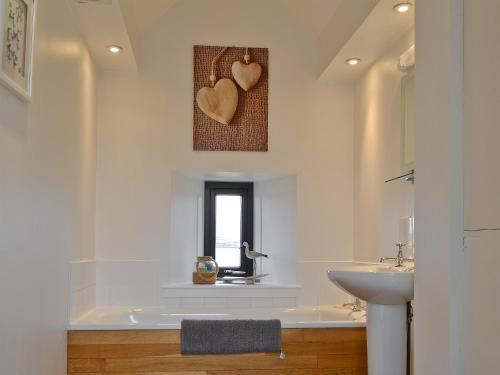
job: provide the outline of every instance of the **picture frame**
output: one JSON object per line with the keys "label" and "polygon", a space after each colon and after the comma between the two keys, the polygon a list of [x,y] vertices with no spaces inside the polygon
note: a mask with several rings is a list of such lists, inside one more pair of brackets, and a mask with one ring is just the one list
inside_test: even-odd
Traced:
{"label": "picture frame", "polygon": [[30,103],[32,96],[32,85],[33,55],[35,24],[35,20],[37,0],[0,0],[0,83],[21,99]]}
{"label": "picture frame", "polygon": [[[193,151],[202,151],[268,152],[269,143],[268,132],[269,74],[269,48],[265,47],[243,46],[233,46],[229,47],[209,45],[193,45]],[[217,91],[216,87],[220,82],[231,83],[237,91],[236,110],[229,124],[225,124],[211,117],[201,108],[198,102],[198,94],[202,90],[209,93],[213,90]],[[244,89],[234,76],[233,65],[237,62],[246,65],[243,61],[247,53],[250,57],[250,66],[255,64],[260,66],[260,76],[250,89]],[[211,88],[210,78],[212,68],[218,82]]]}

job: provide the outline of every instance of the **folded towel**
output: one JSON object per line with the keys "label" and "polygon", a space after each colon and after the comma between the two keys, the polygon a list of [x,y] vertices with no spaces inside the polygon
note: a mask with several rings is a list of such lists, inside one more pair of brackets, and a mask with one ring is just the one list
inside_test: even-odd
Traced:
{"label": "folded towel", "polygon": [[261,352],[280,352],[281,348],[281,324],[280,320],[183,320],[181,323],[181,352],[184,354],[227,354]]}

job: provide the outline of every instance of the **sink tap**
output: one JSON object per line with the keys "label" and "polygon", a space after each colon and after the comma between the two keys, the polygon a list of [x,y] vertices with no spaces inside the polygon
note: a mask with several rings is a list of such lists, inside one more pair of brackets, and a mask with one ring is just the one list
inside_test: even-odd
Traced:
{"label": "sink tap", "polygon": [[380,260],[381,264],[388,260],[395,261],[396,263],[396,267],[403,267],[404,262],[414,262],[414,260],[409,258],[405,258],[403,253],[403,249],[406,245],[405,243],[399,242],[395,244],[398,248],[398,252],[396,257],[382,257]]}
{"label": "sink tap", "polygon": [[359,298],[356,297],[354,302],[352,303],[345,303],[341,306],[346,307],[351,307],[351,310],[354,312],[358,312],[363,310],[364,309]]}

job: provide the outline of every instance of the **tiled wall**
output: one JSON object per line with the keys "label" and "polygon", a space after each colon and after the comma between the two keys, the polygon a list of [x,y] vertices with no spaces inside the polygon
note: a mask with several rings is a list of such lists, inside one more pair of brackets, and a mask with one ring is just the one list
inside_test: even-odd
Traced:
{"label": "tiled wall", "polygon": [[179,308],[221,308],[225,309],[238,308],[270,308],[275,307],[288,308],[297,307],[297,299],[294,297],[164,297],[162,301],[166,307]]}
{"label": "tiled wall", "polygon": [[335,262],[319,261],[297,262],[299,289],[286,284],[283,288],[266,288],[258,291],[247,289],[232,290],[228,289],[218,289],[215,293],[199,288],[184,288],[172,287],[168,285],[167,275],[168,265],[166,260],[148,261],[119,261],[99,260],[97,264],[97,306],[156,306],[179,307],[197,307],[224,306],[229,308],[235,305],[249,307],[290,307],[302,305],[339,304],[351,300],[351,297],[332,284],[327,278],[326,271],[332,267]]}
{"label": "tiled wall", "polygon": [[235,306],[250,308],[286,307],[328,305],[336,305],[352,301],[352,297],[335,286],[328,280],[326,272],[334,266],[335,262],[325,261],[305,261],[297,263],[297,285],[284,285],[280,288],[261,288],[257,290],[243,287],[238,289],[219,288],[215,291],[201,288],[190,288],[185,285],[172,287],[166,278],[168,266],[166,260],[148,261],[135,261],[86,260],[71,262],[71,295],[70,318],[74,319],[95,307],[114,306],[162,306],[176,308],[204,308],[217,307],[230,308]]}
{"label": "tiled wall", "polygon": [[83,260],[71,262],[70,287],[70,319],[73,319],[96,307],[96,262],[92,260]]}
{"label": "tiled wall", "polygon": [[325,305],[334,305],[352,301],[352,297],[336,286],[327,278],[327,271],[333,268],[336,262],[330,261],[299,261],[297,264],[297,281],[302,287],[297,300],[298,305],[308,306]]}
{"label": "tiled wall", "polygon": [[167,271],[167,262],[163,260],[150,261],[140,260],[97,260],[97,306],[157,306],[161,305],[160,292],[160,286],[164,284]]}
{"label": "tiled wall", "polygon": [[297,306],[297,298],[302,287],[295,285],[273,285],[269,284],[247,285],[231,285],[227,284],[212,286],[214,285],[206,285],[194,286],[191,284],[181,284],[168,286],[163,288],[162,299],[163,304],[170,307],[220,307],[228,309],[235,308],[259,308],[282,307],[293,307]]}

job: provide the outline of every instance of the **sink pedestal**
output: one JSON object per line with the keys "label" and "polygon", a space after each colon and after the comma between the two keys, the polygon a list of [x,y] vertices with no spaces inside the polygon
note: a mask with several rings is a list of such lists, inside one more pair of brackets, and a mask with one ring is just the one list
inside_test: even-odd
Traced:
{"label": "sink pedestal", "polygon": [[367,303],[367,329],[368,361],[369,375],[406,375],[407,347],[407,334],[406,330],[407,316],[407,305],[384,305]]}
{"label": "sink pedestal", "polygon": [[339,263],[332,270],[328,271],[328,276],[331,281],[345,291],[367,302],[368,375],[406,375],[407,353],[407,303],[414,298],[414,267],[398,267],[394,265],[378,263],[353,263],[349,264]]}

